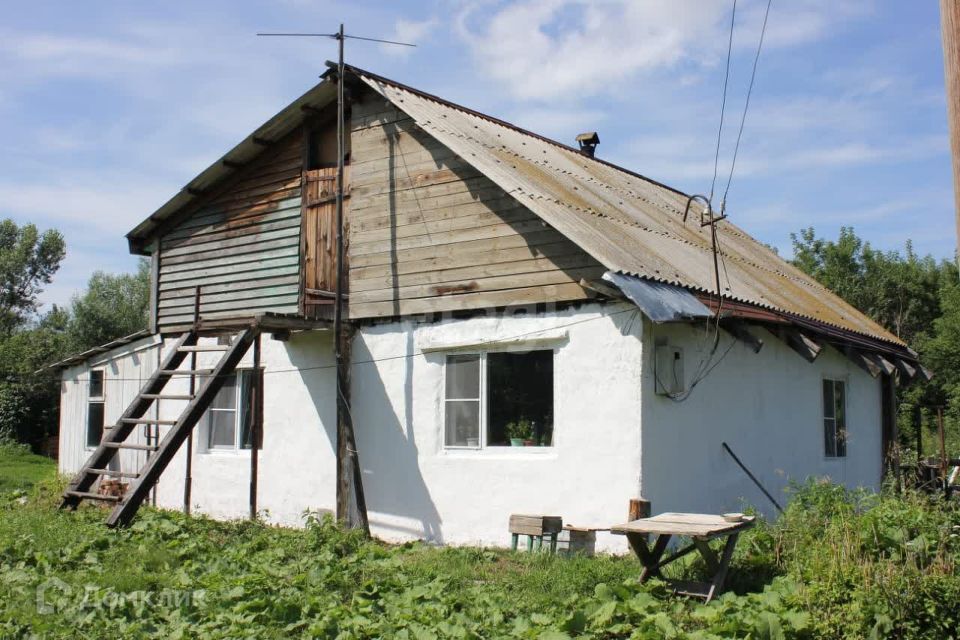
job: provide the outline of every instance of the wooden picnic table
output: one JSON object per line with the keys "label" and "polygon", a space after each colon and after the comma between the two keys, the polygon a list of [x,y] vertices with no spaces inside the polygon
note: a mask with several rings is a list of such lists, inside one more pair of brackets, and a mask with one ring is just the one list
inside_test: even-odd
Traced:
{"label": "wooden picnic table", "polygon": [[[708,602],[722,589],[740,532],[754,526],[754,518],[748,516],[737,522],[730,522],[719,515],[687,513],[663,513],[652,517],[640,519],[611,527],[612,533],[626,536],[631,547],[643,565],[640,581],[644,582],[653,576],[660,576],[660,569],[695,550],[701,555],[712,577],[709,582],[667,580],[679,594],[703,598]],[[663,558],[672,536],[690,537],[692,543]],[[712,539],[727,538],[719,556],[709,544]],[[648,538],[650,534],[658,536],[651,548],[648,544]]]}

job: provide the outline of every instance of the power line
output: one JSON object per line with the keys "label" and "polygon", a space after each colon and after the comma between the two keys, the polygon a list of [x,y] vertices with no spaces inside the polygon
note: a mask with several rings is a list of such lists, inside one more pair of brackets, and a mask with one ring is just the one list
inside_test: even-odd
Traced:
{"label": "power line", "polygon": [[772,2],[772,0],[768,0],[765,12],[760,36],[751,74],[747,95],[732,159],[730,171],[727,182],[721,202],[721,214],[725,206],[726,199],[729,191],[734,172],[739,148],[746,118],[754,85],[758,63],[762,48]]}
{"label": "power line", "polygon": [[733,5],[731,17],[728,41],[728,47],[720,113],[720,119],[717,136],[714,166],[709,198],[712,202],[718,171],[718,167],[722,132],[724,120],[725,108],[732,50],[732,41],[733,35],[737,1],[733,0]]}

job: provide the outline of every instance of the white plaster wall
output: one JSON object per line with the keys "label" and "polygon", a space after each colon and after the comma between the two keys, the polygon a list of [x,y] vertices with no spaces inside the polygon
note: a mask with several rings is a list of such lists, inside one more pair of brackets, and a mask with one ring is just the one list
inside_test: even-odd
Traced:
{"label": "white plaster wall", "polygon": [[[837,351],[827,346],[814,363],[809,363],[773,335],[760,329],[750,329],[765,342],[758,355],[738,341],[719,365],[697,386],[687,401],[678,403],[654,393],[654,342],[657,337],[684,348],[684,373],[689,384],[705,347],[703,327],[650,325],[644,338],[647,345],[643,377],[643,495],[652,502],[653,512],[682,511],[717,513],[741,510],[747,503],[772,516],[776,510],[720,446],[725,441],[782,505],[789,499],[784,490],[790,480],[802,481],[810,476],[826,477],[848,486],[878,488],[882,467],[880,381],[869,376]],[[822,413],[822,378],[827,377],[847,380],[848,442],[846,458],[825,458]],[[724,353],[733,338],[723,332],[718,354]]]}
{"label": "white plaster wall", "polygon": [[[507,524],[510,513],[560,514],[567,524],[604,527],[624,521],[629,500],[639,493],[641,392],[642,318],[631,306],[589,304],[576,309],[535,313],[528,311],[422,324],[412,319],[363,328],[354,342],[353,390],[355,426],[372,532],[388,540],[424,539],[451,544],[509,545]],[[445,354],[451,351],[503,350],[508,349],[554,348],[554,446],[550,448],[499,448],[483,451],[445,450],[442,445]],[[620,537],[599,534],[597,548],[622,551],[626,545]]]}
{"label": "white plaster wall", "polygon": [[[335,430],[334,375],[331,333],[327,331],[292,333],[288,342],[276,341],[266,334],[262,336],[261,363],[264,369],[264,402],[263,447],[258,454],[258,509],[271,522],[288,525],[299,525],[306,510],[333,509],[335,505]],[[193,453],[191,504],[192,511],[220,518],[241,518],[248,516],[251,472],[249,450],[206,452],[202,442],[204,430],[197,426]],[[172,460],[157,486],[157,505],[172,509],[183,509],[186,450],[185,444]],[[161,417],[175,419],[185,405],[184,401],[161,401]],[[188,393],[188,378],[181,378],[169,383],[165,393]],[[200,353],[197,367],[212,368],[222,353]],[[252,368],[252,347],[240,364],[240,368]],[[205,339],[201,343],[215,343],[215,339]]]}

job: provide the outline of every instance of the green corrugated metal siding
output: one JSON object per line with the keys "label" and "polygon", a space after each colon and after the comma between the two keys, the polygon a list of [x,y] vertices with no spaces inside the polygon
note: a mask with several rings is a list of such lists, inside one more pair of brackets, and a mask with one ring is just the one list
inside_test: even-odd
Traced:
{"label": "green corrugated metal siding", "polygon": [[158,323],[160,327],[192,322],[196,287],[201,286],[200,317],[209,318],[249,315],[257,312],[298,313],[301,276],[300,246],[301,210],[301,133],[295,132],[266,151],[226,185],[208,197],[204,197],[161,235],[158,289]]}

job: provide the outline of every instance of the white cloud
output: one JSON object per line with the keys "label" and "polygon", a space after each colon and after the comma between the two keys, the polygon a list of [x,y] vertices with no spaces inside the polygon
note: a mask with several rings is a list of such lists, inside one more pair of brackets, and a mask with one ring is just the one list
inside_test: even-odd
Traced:
{"label": "white cloud", "polygon": [[[507,87],[514,96],[523,100],[563,98],[616,92],[616,84],[643,73],[681,69],[678,82],[695,82],[699,78],[688,67],[715,67],[725,54],[731,4],[714,0],[524,0],[506,4],[491,2],[472,4],[457,17],[458,32],[471,49],[474,59],[482,71]],[[772,8],[764,46],[789,47],[813,41],[866,13],[871,5],[864,1],[852,1],[839,8],[827,0],[796,0]],[[761,0],[740,2],[734,40],[736,50],[751,54],[755,50],[766,4]]]}
{"label": "white cloud", "polygon": [[588,2],[584,0],[526,0],[502,6],[483,5],[465,10],[458,18],[458,31],[469,46],[477,63],[485,73],[504,84],[513,95],[522,99],[543,99],[594,93],[637,72],[671,67],[682,61],[711,59],[717,50],[712,37],[724,12],[721,3],[683,0],[668,3],[650,0]]}
{"label": "white cloud", "polygon": [[[433,31],[439,26],[440,20],[434,16],[425,20],[419,21],[402,18],[396,19],[392,34],[383,39],[404,43],[423,46],[429,35]],[[409,56],[415,48],[392,44],[381,44],[380,49],[384,54],[394,56]]]}

